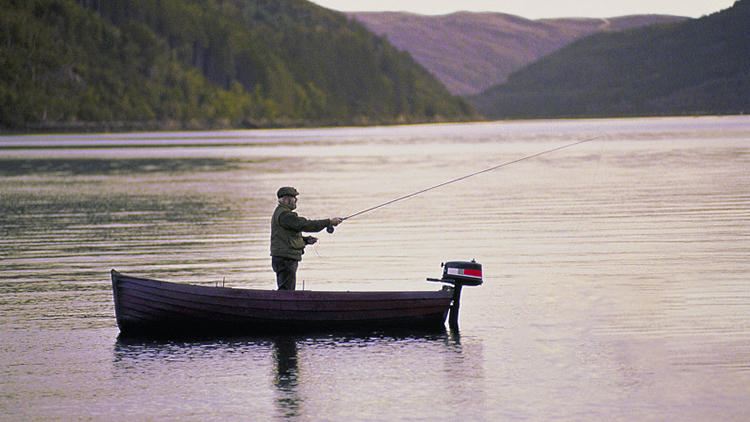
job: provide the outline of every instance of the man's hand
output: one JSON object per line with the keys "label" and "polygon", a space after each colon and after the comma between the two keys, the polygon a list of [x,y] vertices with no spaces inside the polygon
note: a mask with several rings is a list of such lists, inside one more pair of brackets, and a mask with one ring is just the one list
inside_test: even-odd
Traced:
{"label": "man's hand", "polygon": [[334,218],[330,218],[330,224],[334,226],[336,226],[340,224],[343,220],[342,218],[336,217]]}

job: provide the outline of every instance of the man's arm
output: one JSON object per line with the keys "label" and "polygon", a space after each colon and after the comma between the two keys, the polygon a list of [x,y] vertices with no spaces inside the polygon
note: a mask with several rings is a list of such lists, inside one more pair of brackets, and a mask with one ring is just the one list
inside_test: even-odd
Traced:
{"label": "man's arm", "polygon": [[309,232],[317,232],[322,230],[330,224],[330,219],[310,220],[300,216],[293,212],[285,212],[279,216],[279,223],[284,227],[290,230]]}

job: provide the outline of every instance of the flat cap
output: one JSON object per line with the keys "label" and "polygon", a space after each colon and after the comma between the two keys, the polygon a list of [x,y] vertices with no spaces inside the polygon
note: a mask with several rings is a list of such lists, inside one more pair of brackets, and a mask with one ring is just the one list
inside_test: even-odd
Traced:
{"label": "flat cap", "polygon": [[299,195],[298,191],[293,187],[281,187],[277,192],[277,198],[281,198],[285,196],[292,196],[297,197],[295,196]]}

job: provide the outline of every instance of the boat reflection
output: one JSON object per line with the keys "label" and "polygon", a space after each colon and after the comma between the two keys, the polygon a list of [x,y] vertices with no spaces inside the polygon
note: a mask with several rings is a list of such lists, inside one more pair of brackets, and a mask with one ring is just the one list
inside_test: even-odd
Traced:
{"label": "boat reflection", "polygon": [[[195,384],[175,380],[188,380],[201,379],[204,385],[201,389],[210,391],[212,396],[226,402],[226,407],[267,407],[274,417],[287,420],[312,415],[317,404],[312,406],[309,412],[305,412],[306,400],[315,403],[322,390],[336,387],[325,383],[347,373],[358,373],[374,370],[368,362],[374,356],[388,355],[391,360],[395,350],[417,355],[424,352],[424,358],[431,360],[440,355],[447,368],[463,352],[458,332],[396,333],[371,333],[338,335],[253,337],[249,338],[174,340],[117,338],[113,350],[114,379],[123,380],[123,384],[163,383],[168,388],[198,388]],[[265,399],[251,403],[248,398],[260,396]],[[176,396],[186,392],[173,392]]]}

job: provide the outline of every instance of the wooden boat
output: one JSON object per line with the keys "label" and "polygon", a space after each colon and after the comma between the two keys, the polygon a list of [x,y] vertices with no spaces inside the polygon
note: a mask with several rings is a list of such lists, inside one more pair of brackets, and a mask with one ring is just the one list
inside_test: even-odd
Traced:
{"label": "wooden boat", "polygon": [[160,335],[194,335],[275,333],[279,332],[381,329],[387,328],[408,329],[426,329],[443,327],[450,308],[456,312],[456,322],[462,282],[454,280],[434,280],[452,284],[435,291],[385,292],[276,291],[193,285],[155,280],[127,275],[112,270],[111,274],[117,323],[123,336]]}

